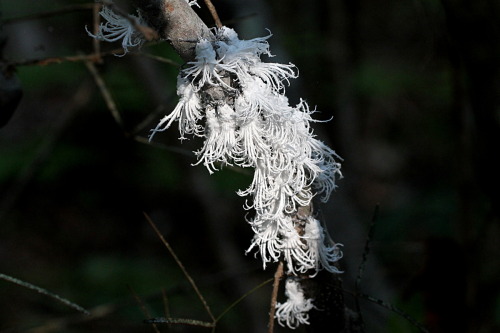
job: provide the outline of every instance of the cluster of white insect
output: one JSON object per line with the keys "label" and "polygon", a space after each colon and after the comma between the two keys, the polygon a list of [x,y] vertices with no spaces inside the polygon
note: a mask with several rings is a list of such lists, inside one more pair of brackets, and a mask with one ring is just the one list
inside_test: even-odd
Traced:
{"label": "cluster of white insect", "polygon": [[[322,201],[327,201],[332,191],[336,187],[335,179],[341,177],[339,159],[335,152],[314,136],[311,126],[313,111],[303,99],[294,107],[290,106],[285,94],[285,84],[297,76],[294,65],[263,62],[261,58],[262,54],[272,57],[267,40],[270,36],[241,41],[233,29],[224,27],[215,30],[214,40],[200,39],[196,45],[196,58],[180,71],[177,81],[178,104],[172,112],[161,120],[150,136],[165,130],[177,121],[181,139],[188,135],[204,138],[203,148],[195,152],[198,159],[197,164],[203,164],[211,174],[220,166],[229,165],[255,168],[253,181],[247,189],[238,191],[238,195],[251,197],[244,209],[254,209],[255,215],[248,222],[255,234],[247,253],[256,249],[262,258],[264,269],[268,263],[283,260],[287,263],[286,302],[277,304],[276,317],[279,323],[294,328],[301,324],[308,323],[308,311],[313,307],[311,299],[306,299],[296,277],[298,273],[314,275],[321,269],[338,273],[335,263],[342,257],[339,245],[330,240],[319,221],[310,215],[301,217],[297,212],[299,208],[309,206],[314,196],[318,195]],[[104,7],[101,14],[107,21],[95,37],[104,40],[115,41],[122,38],[123,49],[140,45],[139,35],[127,19],[120,18]],[[222,90],[226,98],[215,100],[209,98],[205,90],[214,88]]]}

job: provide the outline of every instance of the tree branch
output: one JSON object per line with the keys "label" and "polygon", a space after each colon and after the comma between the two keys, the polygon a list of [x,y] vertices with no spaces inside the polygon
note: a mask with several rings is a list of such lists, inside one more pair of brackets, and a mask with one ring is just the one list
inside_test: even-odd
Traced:
{"label": "tree branch", "polygon": [[216,10],[214,6],[210,0],[204,0],[205,4],[209,10],[211,14],[214,19],[217,28],[221,28],[223,26]]}
{"label": "tree branch", "polygon": [[[188,4],[185,0],[135,0],[136,3],[146,21],[153,28],[157,30],[162,38],[167,39],[174,49],[185,62],[189,62],[195,60],[195,46],[198,41],[203,38],[214,41],[215,37],[207,26]],[[215,105],[219,105],[226,104],[231,105],[233,102],[225,89],[219,86],[206,86],[204,92],[208,98]],[[220,73],[228,87],[232,85],[232,79],[229,73],[224,73]]]}
{"label": "tree branch", "polygon": [[160,37],[166,39],[185,62],[191,61],[195,59],[195,44],[200,38],[213,39],[214,37],[207,26],[187,3],[183,0],[136,0],[136,6],[140,9],[143,16],[150,26],[160,33]]}

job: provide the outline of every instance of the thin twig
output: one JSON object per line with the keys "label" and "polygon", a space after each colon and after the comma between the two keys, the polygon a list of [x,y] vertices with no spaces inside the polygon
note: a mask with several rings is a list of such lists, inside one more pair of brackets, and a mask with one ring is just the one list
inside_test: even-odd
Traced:
{"label": "thin twig", "polygon": [[139,52],[141,53],[137,53],[138,56],[142,56],[164,63],[178,67],[179,67],[182,65],[170,59],[154,55],[147,53]]}
{"label": "thin twig", "polygon": [[106,0],[102,0],[103,4],[108,7],[114,12],[119,15],[128,20],[136,30],[140,32],[147,41],[150,41],[159,39],[158,32],[153,29],[147,26],[140,24],[136,17],[129,15],[111,1]]}
{"label": "thin twig", "polygon": [[405,312],[402,310],[396,307],[391,304],[384,301],[365,294],[360,294],[358,295],[389,310],[395,313],[396,313],[405,319],[423,333],[429,333],[428,329],[418,322]]}
{"label": "thin twig", "polygon": [[15,61],[8,61],[7,65],[16,67],[19,66],[27,66],[31,65],[44,66],[52,64],[59,64],[67,61],[72,62],[79,62],[86,61],[97,62],[99,58],[105,56],[114,55],[123,51],[122,47],[113,50],[101,53],[97,55],[93,53],[91,54],[86,54],[70,56],[52,57],[37,59],[31,59]]}
{"label": "thin twig", "polygon": [[275,279],[271,278],[261,283],[257,286],[253,288],[249,291],[247,292],[239,298],[223,311],[216,319],[217,322],[228,312],[238,304],[244,299],[248,296],[264,286],[274,280]]}
{"label": "thin twig", "polygon": [[[357,278],[355,282],[355,291],[356,295],[360,293],[360,289],[362,277],[364,272],[370,249],[370,243],[373,238],[375,226],[378,215],[379,205],[377,204],[374,211],[365,244],[364,250],[362,256],[362,260],[359,266]],[[364,330],[364,323],[363,319],[360,305],[358,297],[355,297],[355,303],[357,314],[358,312],[359,323]]]}
{"label": "thin twig", "polygon": [[77,89],[75,93],[67,99],[64,107],[60,111],[57,118],[53,122],[49,129],[45,131],[42,140],[33,154],[18,173],[17,179],[15,179],[11,185],[0,199],[0,221],[4,221],[6,216],[12,208],[30,182],[35,176],[38,171],[47,160],[64,131],[66,130],[77,113],[89,102],[93,89],[93,83],[89,80],[85,80]]}
{"label": "thin twig", "polygon": [[[164,289],[166,288],[162,288],[162,296],[164,307],[164,314],[166,318],[172,317],[171,316],[169,302],[166,290]],[[169,329],[171,325],[168,325]]]}
{"label": "thin twig", "polygon": [[255,13],[250,13],[242,16],[238,16],[231,19],[225,20],[224,20],[223,24],[226,26],[232,25],[243,22],[244,21],[252,18],[258,16],[258,14],[254,12]]}
{"label": "thin twig", "polygon": [[86,61],[85,64],[87,68],[92,75],[96,84],[98,87],[112,116],[120,127],[123,128],[123,122],[120,114],[116,106],[116,104],[111,94],[104,81],[100,75],[97,69],[93,63],[89,61]]}
{"label": "thin twig", "polygon": [[204,0],[204,1],[212,16],[214,20],[216,25],[219,29],[223,27],[223,26],[215,8],[215,7],[210,0]]}
{"label": "thin twig", "polygon": [[172,152],[192,158],[194,157],[193,153],[190,151],[186,149],[180,148],[176,146],[169,146],[159,143],[151,141],[150,142],[148,138],[140,136],[134,136],[133,139],[138,142],[144,144],[152,146]]}
{"label": "thin twig", "polygon": [[79,11],[90,10],[96,5],[92,3],[87,3],[85,4],[81,4],[69,5],[58,9],[22,16],[4,19],[2,22],[4,24],[10,24],[22,21],[37,19],[54,16],[60,16],[58,15]]}
{"label": "thin twig", "polygon": [[195,326],[206,327],[212,328],[215,326],[215,322],[211,322],[213,323],[197,320],[192,319],[174,318],[152,318],[150,319],[144,320],[144,323],[149,324],[155,323],[156,324],[179,324]]}
{"label": "thin twig", "polygon": [[167,108],[163,105],[159,105],[153,112],[149,112],[147,116],[132,129],[130,133],[133,135],[136,135],[153,122],[153,120],[156,121],[160,114],[164,113],[166,109]]}
{"label": "thin twig", "polygon": [[[374,234],[375,226],[379,211],[379,205],[378,203],[375,207],[368,233],[364,249],[362,256],[362,261],[359,267],[358,274],[356,282],[356,287],[359,287],[361,282],[364,271],[370,250],[370,244],[373,238]],[[359,292],[359,289],[355,290]]]}
{"label": "thin twig", "polygon": [[[144,212],[144,216],[155,232],[172,256],[177,264],[181,269],[187,279],[196,293],[213,322],[212,325],[215,325],[216,320],[210,309],[210,308],[196,284],[170,245],[163,236],[155,224],[148,215]],[[209,326],[212,327],[214,326]]]}
{"label": "thin twig", "polygon": [[90,312],[78,305],[58,295],[48,291],[47,290],[27,282],[18,279],[4,274],[0,273],[0,279],[10,282],[37,292],[41,294],[45,295],[58,301],[82,313],[86,315],[90,315]]}
{"label": "thin twig", "polygon": [[269,317],[268,329],[268,333],[273,333],[274,329],[274,319],[276,307],[278,291],[279,287],[280,281],[283,275],[283,268],[284,266],[283,261],[280,261],[274,276],[273,288],[271,298]]}
{"label": "thin twig", "polygon": [[[152,146],[169,151],[175,153],[180,154],[192,158],[194,157],[194,154],[190,151],[186,149],[181,148],[174,146],[168,146],[164,144],[153,141],[149,141],[149,139],[142,136],[136,135],[132,137],[136,141],[140,143]],[[222,163],[216,163],[217,168],[224,168],[243,175],[249,176],[253,175],[249,169],[230,165],[225,165],[223,166]]]}
{"label": "thin twig", "polygon": [[344,292],[351,295],[356,298],[360,297],[365,299],[380,306],[389,310],[397,314],[402,317],[418,329],[423,333],[429,333],[428,329],[426,328],[420,323],[414,319],[408,314],[402,310],[394,306],[393,305],[382,300],[362,293],[358,293],[343,289]]}
{"label": "thin twig", "polygon": [[[20,66],[44,66],[54,64],[59,64],[67,61],[70,62],[79,62],[90,61],[95,63],[99,63],[102,57],[113,56],[123,53],[124,49],[122,48],[117,48],[112,50],[101,52],[97,54],[94,52],[90,54],[84,54],[68,56],[52,57],[43,58],[35,59],[28,59],[13,61],[8,61],[6,65],[15,67]],[[176,66],[180,66],[179,64],[171,60],[165,58],[150,56],[141,52],[128,52],[132,55],[148,56],[156,60]],[[157,42],[151,42],[146,45],[152,45]]]}
{"label": "thin twig", "polygon": [[[99,31],[100,19],[100,12],[102,4],[96,3],[93,7],[93,35],[97,35]],[[98,63],[102,63],[101,51],[100,46],[100,42],[101,42],[99,38],[92,38],[93,43],[93,50],[96,57],[95,61]]]}
{"label": "thin twig", "polygon": [[[144,303],[131,286],[127,286],[129,290],[132,294],[134,298],[140,307],[143,313],[147,318],[151,318],[151,316]],[[156,333],[160,333],[155,323],[151,323]]]}

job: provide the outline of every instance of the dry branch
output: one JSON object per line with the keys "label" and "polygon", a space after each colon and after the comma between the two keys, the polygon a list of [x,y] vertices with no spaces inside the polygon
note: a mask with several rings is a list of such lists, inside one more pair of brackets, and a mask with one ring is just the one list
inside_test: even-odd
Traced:
{"label": "dry branch", "polygon": [[201,38],[212,39],[213,35],[206,25],[188,4],[185,0],[136,0],[137,5],[148,24],[155,29],[159,33],[161,38],[166,39],[185,62],[191,61],[195,59],[195,43]]}

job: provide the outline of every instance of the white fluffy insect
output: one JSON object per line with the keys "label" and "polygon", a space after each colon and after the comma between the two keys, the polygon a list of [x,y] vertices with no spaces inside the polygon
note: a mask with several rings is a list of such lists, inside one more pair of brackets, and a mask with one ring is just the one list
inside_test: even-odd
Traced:
{"label": "white fluffy insect", "polygon": [[138,16],[131,15],[127,18],[113,12],[109,6],[103,5],[99,15],[106,21],[100,24],[99,29],[95,35],[93,34],[86,28],[87,33],[92,37],[102,41],[111,42],[121,41],[122,47],[124,49],[124,53],[116,56],[123,56],[128,52],[130,48],[140,47],[145,41],[141,33],[137,31],[131,21],[135,21],[140,25],[146,25],[146,24],[138,12]]}
{"label": "white fluffy insect", "polygon": [[312,299],[306,299],[299,282],[293,278],[287,278],[285,285],[285,294],[288,300],[284,303],[277,303],[275,317],[280,325],[285,326],[285,325],[292,329],[296,328],[301,324],[309,324],[308,320],[309,318],[308,312],[314,307]]}

